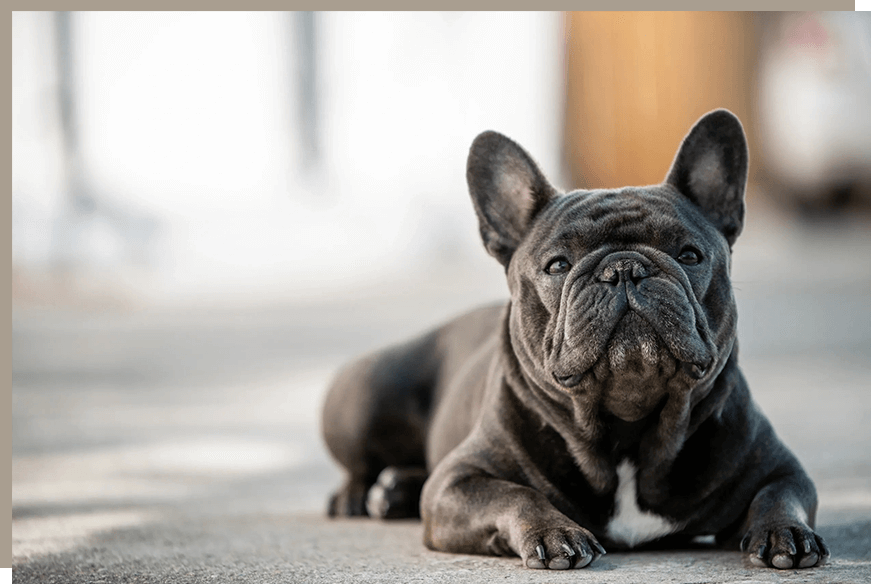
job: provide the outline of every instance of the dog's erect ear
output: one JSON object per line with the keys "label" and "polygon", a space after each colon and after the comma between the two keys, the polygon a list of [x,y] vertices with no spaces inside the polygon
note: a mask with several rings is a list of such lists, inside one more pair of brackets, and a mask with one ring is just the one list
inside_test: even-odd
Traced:
{"label": "dog's erect ear", "polygon": [[729,111],[721,109],[708,113],[697,122],[684,139],[665,181],[673,186],[700,207],[705,215],[724,235],[731,247],[742,230],[744,215],[744,198],[748,169],[748,151],[745,135],[740,121]]}
{"label": "dog's erect ear", "polygon": [[556,190],[550,185],[533,160],[521,147],[508,138],[496,132],[488,131],[479,135],[472,144],[467,163],[467,180],[472,200],[479,219],[480,231],[486,249],[507,268],[511,257],[528,229],[533,219],[550,200],[557,196]]}

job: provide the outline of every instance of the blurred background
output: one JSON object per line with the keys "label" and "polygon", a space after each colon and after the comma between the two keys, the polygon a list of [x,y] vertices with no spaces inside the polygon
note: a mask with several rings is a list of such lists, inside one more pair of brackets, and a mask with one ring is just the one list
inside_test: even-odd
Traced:
{"label": "blurred background", "polygon": [[331,374],[348,358],[416,333],[476,304],[506,297],[501,267],[483,251],[465,184],[465,158],[473,138],[485,129],[496,129],[524,145],[555,184],[567,189],[660,183],[682,138],[699,115],[722,106],[741,117],[751,144],[747,227],[735,250],[734,275],[739,306],[742,359],[758,400],[825,492],[823,511],[831,524],[845,513],[871,513],[871,364],[871,13],[396,13],[14,12],[12,19],[12,80],[13,552],[18,563],[65,550],[106,529],[164,522],[179,514],[318,511],[341,478],[317,434],[319,410]]}
{"label": "blurred background", "polygon": [[806,216],[840,210],[867,212],[871,202],[871,23],[867,14],[833,13],[489,13],[15,13],[13,23],[13,252],[15,306],[105,304],[143,305],[263,300],[321,299],[407,269],[409,263],[462,262],[481,255],[464,183],[464,159],[472,139],[483,129],[497,129],[521,142],[563,189],[659,183],[684,133],[701,114],[716,107],[728,107],[744,121],[751,143],[753,181],[766,190],[751,189],[749,197],[772,197],[786,211],[803,210]]}

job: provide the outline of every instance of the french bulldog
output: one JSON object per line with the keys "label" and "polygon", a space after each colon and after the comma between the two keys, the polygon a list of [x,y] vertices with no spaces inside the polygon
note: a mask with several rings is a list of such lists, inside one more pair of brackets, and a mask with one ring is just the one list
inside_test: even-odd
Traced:
{"label": "french bulldog", "polygon": [[736,306],[730,281],[731,249],[743,227],[749,152],[741,122],[725,109],[703,115],[683,140],[664,182],[655,186],[557,192],[520,145],[492,130],[475,138],[468,157],[467,179],[485,249],[504,266],[510,294],[507,304],[477,309],[415,339],[362,358],[341,371],[327,394],[323,415],[323,432],[328,448],[349,474],[347,481],[329,502],[331,516],[422,517],[425,546],[447,552],[519,556],[529,569],[585,568],[610,549],[683,545],[700,536],[714,536],[719,545],[744,551],[754,564],[784,569],[813,567],[825,561],[830,552],[814,528],[817,499],[813,483],[753,401],[737,361]]}

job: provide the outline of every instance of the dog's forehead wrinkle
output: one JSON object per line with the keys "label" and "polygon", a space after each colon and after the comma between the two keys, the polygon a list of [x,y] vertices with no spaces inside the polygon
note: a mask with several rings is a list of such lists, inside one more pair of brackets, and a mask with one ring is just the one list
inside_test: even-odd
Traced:
{"label": "dog's forehead wrinkle", "polygon": [[644,243],[670,250],[683,240],[693,239],[686,226],[698,222],[698,217],[687,218],[678,204],[679,198],[671,188],[635,189],[612,191],[594,191],[583,196],[564,195],[559,203],[548,208],[541,223],[548,228],[539,230],[537,247],[554,253],[593,249],[606,245],[617,247]]}

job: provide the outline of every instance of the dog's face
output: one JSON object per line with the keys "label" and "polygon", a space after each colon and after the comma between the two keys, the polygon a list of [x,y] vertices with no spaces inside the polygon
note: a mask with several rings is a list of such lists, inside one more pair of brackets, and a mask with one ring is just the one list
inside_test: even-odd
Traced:
{"label": "dog's face", "polygon": [[[572,192],[561,196],[547,182],[530,157],[519,146],[497,133],[483,133],[472,146],[467,176],[486,248],[505,265],[511,294],[510,331],[512,345],[524,373],[544,390],[584,397],[587,403],[629,422],[639,420],[655,410],[667,395],[708,389],[730,355],[735,336],[736,314],[729,278],[730,248],[743,223],[743,195],[747,169],[747,150],[742,127],[733,115],[720,109],[702,118],[685,138],[665,183],[659,186]],[[693,395],[689,401],[697,402],[704,395]]]}

